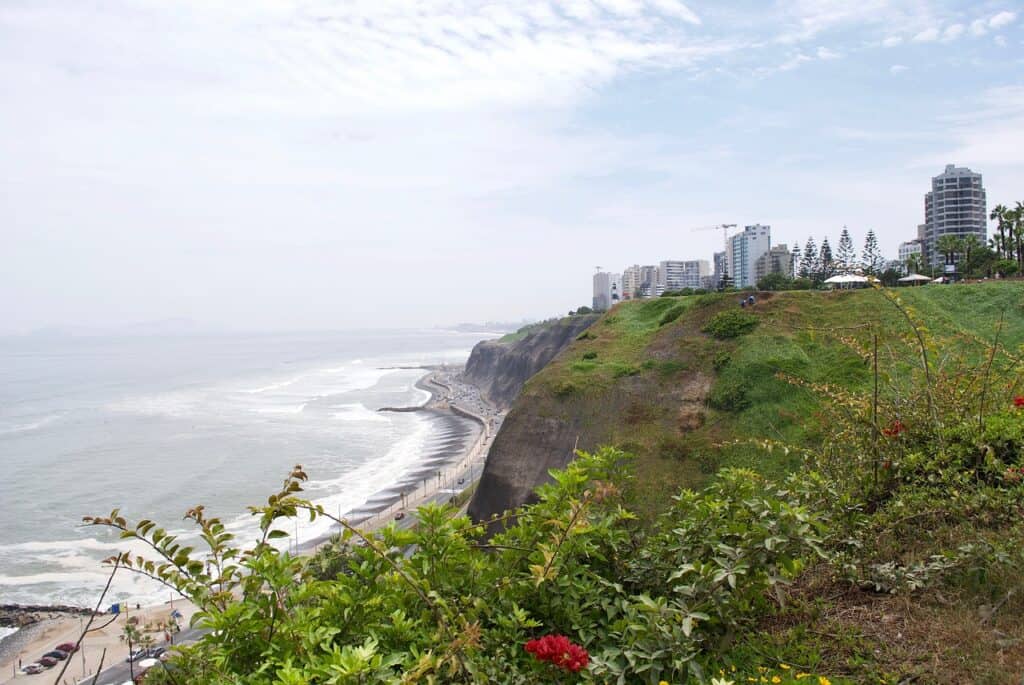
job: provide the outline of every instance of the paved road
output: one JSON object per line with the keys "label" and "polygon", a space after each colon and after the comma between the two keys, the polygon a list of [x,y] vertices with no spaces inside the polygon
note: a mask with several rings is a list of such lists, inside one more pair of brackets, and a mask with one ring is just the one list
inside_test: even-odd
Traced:
{"label": "paved road", "polygon": [[[97,685],[120,685],[131,681],[131,665],[122,660],[104,669],[96,681]],[[175,645],[186,644],[197,641],[206,631],[205,629],[189,628],[183,630],[175,636]],[[90,676],[85,679],[78,681],[80,685],[91,685],[95,676]]]}

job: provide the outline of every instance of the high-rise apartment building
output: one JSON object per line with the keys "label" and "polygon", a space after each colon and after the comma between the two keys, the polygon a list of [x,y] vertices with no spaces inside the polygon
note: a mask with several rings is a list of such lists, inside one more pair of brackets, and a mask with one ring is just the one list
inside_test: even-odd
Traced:
{"label": "high-rise apartment building", "polygon": [[740,288],[754,286],[757,280],[756,271],[756,264],[759,259],[770,250],[770,226],[756,224],[750,226],[746,226],[742,232],[728,238],[727,249],[727,262],[728,274],[732,280],[735,287]]}
{"label": "high-rise apartment building", "polygon": [[662,290],[659,290],[659,283],[660,279],[659,272],[659,267],[651,265],[640,266],[640,274],[639,297],[651,297],[660,296]]}
{"label": "high-rise apartment building", "polygon": [[705,260],[689,260],[685,261],[669,260],[660,262],[658,273],[658,284],[661,292],[680,290],[684,288],[691,288],[695,289],[703,287],[702,279],[710,274],[710,264]]}
{"label": "high-rise apartment building", "polygon": [[611,308],[612,304],[613,285],[616,279],[616,275],[607,272],[599,271],[593,275],[593,289],[592,308],[596,311],[606,311]]}
{"label": "high-rise apartment building", "polygon": [[982,175],[967,168],[947,165],[944,172],[932,178],[932,190],[925,195],[925,220],[922,247],[925,264],[934,267],[940,267],[944,260],[938,249],[938,240],[945,235],[954,235],[960,238],[974,234],[983,244],[987,238],[987,216],[986,195],[982,182]]}
{"label": "high-rise apartment building", "polygon": [[723,274],[727,271],[727,251],[713,252],[713,272],[708,283],[710,289],[715,289],[720,286]]}
{"label": "high-rise apartment building", "polygon": [[780,274],[788,278],[793,278],[793,256],[786,244],[781,244],[773,247],[759,257],[755,263],[755,284],[767,275],[774,273]]}
{"label": "high-rise apartment building", "polygon": [[621,292],[623,300],[635,299],[639,297],[640,283],[640,265],[632,265],[623,270]]}

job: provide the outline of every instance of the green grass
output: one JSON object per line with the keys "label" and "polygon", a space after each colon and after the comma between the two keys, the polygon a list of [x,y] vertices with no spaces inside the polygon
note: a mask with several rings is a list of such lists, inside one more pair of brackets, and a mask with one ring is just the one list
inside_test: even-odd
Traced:
{"label": "green grass", "polygon": [[[713,475],[710,465],[747,467],[777,476],[798,466],[796,454],[767,453],[749,441],[768,439],[799,446],[813,446],[822,434],[820,394],[778,378],[781,373],[810,383],[863,393],[870,388],[872,376],[866,357],[876,333],[879,338],[881,365],[895,373],[919,363],[919,353],[903,314],[877,290],[837,292],[795,291],[761,296],[755,309],[742,312],[757,317],[758,325],[734,338],[719,340],[701,330],[721,312],[739,312],[733,297],[713,294],[625,302],[615,307],[526,385],[520,406],[542,418],[576,421],[581,427],[580,447],[590,449],[609,442],[636,452],[639,472],[634,487],[638,508],[655,507],[684,486],[697,486]],[[984,342],[992,340],[1001,314],[1005,318],[999,340],[1011,350],[1024,343],[1024,282],[994,282],[982,284],[906,288],[893,291],[934,338],[934,362],[961,351],[976,359],[985,354]],[[708,396],[717,402],[687,402],[700,384],[710,385]]]}

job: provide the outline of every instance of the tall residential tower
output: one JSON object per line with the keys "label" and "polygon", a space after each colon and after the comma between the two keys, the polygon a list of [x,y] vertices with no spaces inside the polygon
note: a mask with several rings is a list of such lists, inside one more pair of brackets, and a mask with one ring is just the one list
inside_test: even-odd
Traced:
{"label": "tall residential tower", "polygon": [[756,267],[757,261],[770,250],[770,226],[755,224],[744,228],[743,232],[729,237],[727,245],[727,262],[728,274],[732,280],[735,287],[740,288],[754,286],[757,280]]}
{"label": "tall residential tower", "polygon": [[932,179],[932,190],[925,195],[925,221],[922,239],[922,248],[925,264],[939,268],[943,263],[943,256],[937,248],[939,239],[944,235],[954,235],[960,238],[974,234],[982,244],[987,239],[987,218],[986,195],[982,182],[982,175],[967,168],[947,164],[945,171]]}

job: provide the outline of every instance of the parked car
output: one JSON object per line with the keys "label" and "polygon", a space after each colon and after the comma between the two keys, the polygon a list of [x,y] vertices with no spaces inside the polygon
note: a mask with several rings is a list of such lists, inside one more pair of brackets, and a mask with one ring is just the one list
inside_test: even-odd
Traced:
{"label": "parked car", "polygon": [[55,649],[66,652],[70,654],[78,651],[79,646],[74,643],[66,642],[67,643],[62,643],[56,646]]}
{"label": "parked car", "polygon": [[26,674],[36,674],[41,673],[46,669],[43,665],[37,662],[33,662],[22,667],[22,672]]}
{"label": "parked car", "polygon": [[47,668],[51,668],[58,663],[56,659],[48,656],[42,656],[37,662]]}
{"label": "parked car", "polygon": [[50,657],[62,661],[68,659],[69,653],[60,649],[56,649],[51,651],[44,654],[45,657]]}
{"label": "parked car", "polygon": [[148,649],[142,649],[131,652],[130,654],[125,660],[126,663],[130,663],[135,662],[148,657]]}
{"label": "parked car", "polygon": [[148,650],[149,654],[147,655],[152,658],[159,658],[168,650],[164,647],[153,647]]}

